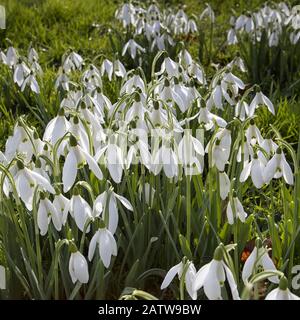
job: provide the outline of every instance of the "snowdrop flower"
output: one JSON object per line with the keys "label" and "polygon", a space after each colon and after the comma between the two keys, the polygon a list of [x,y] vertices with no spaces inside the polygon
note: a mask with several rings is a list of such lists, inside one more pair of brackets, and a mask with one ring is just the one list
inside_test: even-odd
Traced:
{"label": "snowdrop flower", "polygon": [[179,53],[178,55],[180,64],[186,67],[190,66],[193,62],[192,56],[190,54],[184,47],[184,44],[182,43],[183,48],[182,49]]}
{"label": "snowdrop flower", "polygon": [[[238,95],[239,91],[239,90],[243,90],[245,89],[245,85],[243,81],[239,78],[230,72],[228,72],[223,75],[223,78],[221,82],[222,86],[223,92],[227,91],[227,87],[229,86],[229,87],[236,97]],[[227,101],[228,99],[228,98],[226,99]],[[226,96],[224,97],[226,98]],[[230,102],[229,100],[228,102]]]}
{"label": "snowdrop flower", "polygon": [[253,183],[255,187],[259,189],[263,186],[264,182],[264,177],[263,179],[264,174],[265,166],[263,162],[262,157],[258,157],[258,154],[254,154],[251,161],[245,164],[240,176],[240,182],[245,182],[250,175]]}
{"label": "snowdrop flower", "polygon": [[5,267],[1,265],[0,266],[0,290],[5,290],[6,288],[6,274]]}
{"label": "snowdrop flower", "polygon": [[83,58],[77,53],[73,51],[71,51],[71,53],[64,59],[63,66],[63,70],[67,73],[68,73],[73,70],[79,69],[80,70],[83,64]]}
{"label": "snowdrop flower", "polygon": [[262,144],[263,140],[262,136],[260,132],[260,131],[255,124],[254,120],[252,118],[250,121],[250,124],[246,131],[246,134],[247,142],[253,146],[257,143],[260,145]]}
{"label": "snowdrop flower", "polygon": [[87,262],[85,258],[79,251],[74,249],[74,252],[71,253],[69,263],[69,271],[73,284],[77,281],[81,283],[88,283],[89,279],[89,275]]}
{"label": "snowdrop flower", "polygon": [[106,59],[105,59],[102,64],[101,67],[101,75],[103,76],[105,73],[106,71],[109,81],[111,81],[113,73],[113,64],[110,60]]}
{"label": "snowdrop flower", "polygon": [[178,64],[170,58],[168,57],[166,57],[162,63],[161,65],[161,69],[158,75],[164,74],[166,72],[169,78],[170,77],[177,77],[178,79],[179,75]]}
{"label": "snowdrop flower", "polygon": [[213,105],[218,109],[222,109],[223,111],[222,95],[222,91],[221,84],[220,86],[219,84],[215,86],[210,97],[207,102],[208,106],[211,108],[212,104]]}
{"label": "snowdrop flower", "polygon": [[140,88],[143,93],[145,93],[145,84],[143,80],[138,73],[138,71],[136,71],[134,75],[127,80],[122,87],[120,91],[120,94],[128,93],[130,94],[134,92],[138,88]]}
{"label": "snowdrop flower", "polygon": [[91,261],[93,258],[97,244],[99,249],[99,254],[104,266],[107,268],[109,267],[111,261],[111,257],[117,255],[117,245],[115,240],[112,234],[109,230],[105,228],[103,221],[101,226],[91,239],[88,252],[88,259]]}
{"label": "snowdrop flower", "polygon": [[[245,284],[247,283],[250,276],[254,274],[255,274],[257,267],[261,267],[265,270],[277,270],[272,260],[269,256],[267,248],[262,246],[261,244],[261,240],[257,238],[255,247],[253,250],[250,255],[247,259],[244,265],[242,273],[242,278]],[[279,283],[279,281],[278,276],[271,276],[267,279],[274,283]]]}
{"label": "snowdrop flower", "polygon": [[25,88],[27,84],[33,92],[37,94],[41,93],[40,92],[40,89],[37,81],[32,71],[30,73],[25,79],[22,84],[21,89],[22,93],[25,89]]}
{"label": "snowdrop flower", "polygon": [[232,225],[234,224],[234,218],[239,218],[241,222],[243,222],[244,223],[247,216],[246,212],[245,212],[241,203],[236,194],[236,192],[234,192],[233,196],[232,201],[229,201],[228,203],[226,212],[228,221],[229,224]]}
{"label": "snowdrop flower", "polygon": [[68,211],[70,208],[70,200],[60,193],[59,193],[54,196],[53,205],[56,209],[58,213],[62,220],[62,224],[65,225],[68,213]]}
{"label": "snowdrop flower", "polygon": [[[86,152],[90,152],[90,143],[86,128],[85,127],[82,120],[79,116],[76,115],[70,119],[70,124],[69,132],[77,139],[78,143]],[[82,108],[79,109],[79,106],[77,106],[77,110],[82,114]]]}
{"label": "snowdrop flower", "polygon": [[114,72],[117,77],[124,78],[126,74],[126,70],[123,64],[120,60],[116,59],[113,63]]}
{"label": "snowdrop flower", "polygon": [[[83,231],[86,224],[88,220],[92,220],[94,218],[92,210],[90,206],[86,200],[82,198],[80,194],[79,195],[79,191],[75,186],[74,190],[73,195],[64,211],[63,215],[62,220],[65,223],[67,219],[68,211],[74,219],[76,224],[79,229],[79,230]],[[90,230],[90,226],[88,226],[86,230],[87,234]]]}
{"label": "snowdrop flower", "polygon": [[37,214],[37,223],[40,230],[40,233],[43,237],[47,232],[48,230],[48,226],[51,220],[52,220],[56,230],[60,231],[62,227],[62,215],[58,212],[56,208],[50,200],[46,198],[45,194],[44,193],[40,193],[40,199],[39,206]]}
{"label": "snowdrop flower", "polygon": [[274,115],[275,115],[275,110],[273,105],[269,98],[264,95],[259,89],[256,93],[256,94],[249,106],[249,117],[251,117],[254,115],[255,109],[256,109],[261,105],[266,105],[269,111]]}
{"label": "snowdrop flower", "polygon": [[173,146],[170,145],[172,144],[168,142],[164,144],[163,143],[162,147],[157,150],[154,150],[153,155],[153,160],[151,170],[154,174],[154,175],[158,175],[162,169],[163,169],[166,176],[170,179],[178,176],[178,157],[176,153],[173,149]]}
{"label": "snowdrop flower", "polygon": [[[241,141],[241,145],[239,147],[237,155],[237,162],[239,162],[239,164],[242,160],[242,148],[243,150],[243,158],[244,166],[253,158],[254,154],[253,148],[251,144],[247,141],[246,137],[243,138],[243,144]],[[259,156],[264,155],[260,152],[262,151],[260,151],[258,152]]]}
{"label": "snowdrop flower", "polygon": [[12,160],[16,155],[18,153],[20,153],[26,156],[26,160],[31,158],[33,153],[33,149],[32,144],[28,135],[33,135],[33,131],[31,128],[27,127],[27,132],[18,121],[15,126],[13,131],[13,135],[8,137],[8,138],[5,145],[5,155],[6,159],[8,162]]}
{"label": "snowdrop flower", "polygon": [[215,249],[213,260],[209,263],[203,266],[197,273],[194,282],[193,286],[195,291],[197,291],[203,287],[205,295],[211,300],[222,300],[221,291],[221,287],[223,286],[226,279],[227,278],[231,291],[233,299],[236,300],[240,300],[238,291],[237,286],[232,273],[228,266],[227,266],[223,260],[223,249],[220,245]]}
{"label": "snowdrop flower", "polygon": [[76,179],[78,167],[82,165],[87,164],[90,170],[94,173],[97,178],[101,180],[103,177],[101,170],[98,165],[94,158],[86,151],[82,147],[78,145],[76,138],[72,134],[70,137],[70,149],[65,161],[63,169],[62,179],[64,192],[68,192],[73,185]]}
{"label": "snowdrop flower", "polygon": [[240,120],[244,121],[246,117],[249,113],[249,106],[247,102],[245,101],[238,101],[235,107],[235,116],[239,118]]}
{"label": "snowdrop flower", "polygon": [[200,16],[200,20],[201,20],[206,17],[208,17],[211,21],[213,24],[215,21],[215,14],[210,5],[208,4],[206,4],[206,8],[203,11]]}
{"label": "snowdrop flower", "polygon": [[170,81],[166,78],[165,77],[164,83],[156,87],[155,90],[156,92],[162,100],[168,102],[166,103],[172,107],[173,107],[175,103],[177,104],[181,111],[181,112],[185,112],[188,109],[189,105],[187,98],[188,98],[188,92],[183,93],[183,92],[178,90],[178,87],[172,86],[171,85]]}
{"label": "snowdrop flower", "polygon": [[227,197],[229,193],[230,189],[230,180],[226,172],[222,171],[224,172],[219,172],[219,186],[220,196],[222,200],[225,200]]}
{"label": "snowdrop flower", "polygon": [[142,120],[144,119],[144,115],[146,111],[146,102],[144,98],[138,93],[137,92],[134,96],[134,100],[131,106],[126,113],[125,117],[125,121],[128,122],[129,122],[137,118],[141,119]]}
{"label": "snowdrop flower", "polygon": [[30,70],[26,64],[25,65],[24,61],[20,60],[18,64],[15,65],[13,78],[15,83],[17,83],[19,87],[21,87],[26,77],[30,74]]}
{"label": "snowdrop flower", "polygon": [[223,172],[226,164],[228,161],[230,155],[231,141],[231,132],[226,128],[219,129],[213,139],[214,140],[210,140],[205,149],[206,154],[207,152],[208,154],[211,148],[212,166],[214,166],[215,165],[219,171]]}
{"label": "snowdrop flower", "polygon": [[147,168],[150,169],[151,153],[150,155],[147,139],[147,137],[144,137],[137,135],[133,138],[137,139],[135,141],[130,147],[128,151],[126,168],[129,169],[129,168],[132,163],[137,164],[140,162]]}
{"label": "snowdrop flower", "polygon": [[120,201],[123,206],[129,211],[133,211],[133,208],[130,202],[124,197],[115,193],[112,189],[107,190],[102,193],[95,199],[94,204],[94,216],[101,216],[103,220],[106,220],[105,214],[108,213],[108,230],[113,234],[115,233],[118,225],[118,220],[119,220],[117,200]]}
{"label": "snowdrop flower", "polygon": [[58,113],[58,115],[49,122],[44,132],[43,140],[48,141],[54,146],[58,140],[64,136],[69,130],[71,125],[70,125],[69,121],[65,118],[65,112],[63,108],[61,108]]}
{"label": "snowdrop flower", "polygon": [[[120,183],[122,178],[123,172],[124,163],[124,159],[121,148],[116,144],[118,143],[109,143],[102,148],[98,150],[95,156],[96,161],[102,163],[106,166],[109,171],[111,177],[114,181],[116,183]],[[113,138],[117,139],[117,136]]]}
{"label": "snowdrop flower", "polygon": [[18,58],[18,54],[16,50],[11,46],[10,46],[7,51],[6,56],[6,64],[10,67],[15,66],[17,64]]}
{"label": "snowdrop flower", "polygon": [[192,136],[191,130],[188,129],[184,131],[184,135],[178,145],[178,155],[180,162],[184,167],[187,175],[189,171],[190,170],[187,171],[188,167],[191,167],[195,165],[198,170],[199,173],[202,173],[204,168],[204,164],[202,160],[200,159],[204,157],[205,153],[204,149],[201,142],[196,138]]}
{"label": "snowdrop flower", "polygon": [[161,285],[161,290],[162,290],[168,287],[176,275],[178,276],[179,280],[181,279],[183,272],[186,267],[186,264],[188,264],[185,275],[185,286],[188,293],[193,300],[197,300],[197,291],[193,289],[194,280],[195,282],[196,271],[195,267],[193,263],[189,261],[188,260],[185,264],[182,262],[172,267],[167,273]]}
{"label": "snowdrop flower", "polygon": [[201,125],[203,123],[206,130],[210,130],[214,128],[216,123],[219,127],[226,127],[227,123],[224,119],[210,112],[206,106],[204,105],[203,104],[200,108],[198,120],[198,121]]}
{"label": "snowdrop flower", "polygon": [[55,89],[59,89],[57,88],[62,87],[64,91],[69,91],[69,85],[70,81],[68,76],[66,74],[65,70],[62,70],[62,72],[57,78],[55,82]]}
{"label": "snowdrop flower", "polygon": [[130,55],[133,60],[136,58],[136,54],[139,52],[145,53],[146,52],[145,48],[142,47],[138,44],[132,39],[130,39],[124,46],[122,52],[122,56],[124,56],[126,54],[127,50],[129,51]]}
{"label": "snowdrop flower", "polygon": [[32,210],[32,205],[34,190],[37,185],[43,189],[55,195],[55,190],[51,185],[48,180],[39,174],[25,167],[23,163],[18,159],[17,164],[18,170],[14,178],[18,194],[24,203],[27,209],[30,211]]}
{"label": "snowdrop flower", "polygon": [[272,155],[275,154],[278,148],[278,146],[272,139],[268,138],[264,139],[263,139],[260,145],[262,149],[264,149],[268,155]]}
{"label": "snowdrop flower", "polygon": [[300,300],[300,298],[296,295],[290,292],[290,291],[288,288],[288,282],[286,278],[284,276],[280,278],[280,279],[278,288],[274,289],[268,293],[268,294],[265,298],[265,300]]}
{"label": "snowdrop flower", "polygon": [[122,7],[117,10],[115,15],[117,19],[122,21],[123,22],[123,26],[124,28],[131,24],[133,24],[134,18],[135,7],[130,3],[124,3]]}
{"label": "snowdrop flower", "polygon": [[242,72],[246,72],[247,70],[244,63],[243,59],[241,58],[239,53],[237,53],[236,57],[227,65],[229,68],[233,68],[233,66],[237,66],[240,70]]}
{"label": "snowdrop flower", "polygon": [[188,74],[193,78],[197,80],[200,84],[205,85],[206,85],[206,83],[205,74],[203,69],[200,65],[193,61],[188,67],[187,70]]}
{"label": "snowdrop flower", "polygon": [[39,60],[39,57],[37,52],[32,46],[29,50],[28,55],[28,60],[31,64],[34,63],[34,62]]}
{"label": "snowdrop flower", "polygon": [[293,185],[293,174],[291,168],[288,163],[283,152],[282,152],[281,148],[278,148],[275,154],[269,161],[266,166],[264,173],[264,179],[266,183],[269,183],[272,178],[278,179],[279,178],[283,176],[284,179],[287,184]]}
{"label": "snowdrop flower", "polygon": [[227,34],[227,41],[228,45],[233,45],[238,43],[238,38],[237,40],[236,32],[234,28],[233,28],[229,29],[229,30]]}

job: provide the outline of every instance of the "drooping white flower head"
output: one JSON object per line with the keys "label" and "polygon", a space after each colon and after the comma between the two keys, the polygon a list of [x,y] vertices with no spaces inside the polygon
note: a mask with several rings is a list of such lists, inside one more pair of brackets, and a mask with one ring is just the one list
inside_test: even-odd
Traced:
{"label": "drooping white flower head", "polygon": [[265,158],[263,157],[259,157],[258,154],[254,154],[251,161],[244,164],[244,167],[241,173],[240,178],[240,182],[245,182],[250,175],[251,175],[251,177],[252,181],[256,188],[261,188],[264,184],[265,183],[264,178],[265,162],[264,164]]}
{"label": "drooping white flower head", "polygon": [[266,183],[270,182],[272,178],[279,179],[277,178],[283,177],[286,183],[292,185],[293,185],[293,173],[290,166],[287,161],[284,154],[281,149],[282,148],[278,148],[276,152],[272,158],[269,161],[266,166],[264,173],[264,179]]}
{"label": "drooping white flower head", "polygon": [[214,257],[212,261],[205,265],[197,272],[194,283],[193,287],[196,292],[203,287],[205,295],[211,300],[222,300],[221,290],[222,285],[223,287],[226,277],[231,290],[233,300],[240,300],[236,282],[234,278],[233,273],[223,260],[223,250],[225,249],[220,246],[216,248],[214,253]]}
{"label": "drooping white flower head", "polygon": [[[266,271],[267,270],[277,270],[272,260],[269,256],[268,249],[265,247],[261,245],[261,240],[257,238],[255,247],[253,250],[250,255],[247,259],[244,265],[242,273],[242,278],[245,284],[247,283],[250,277],[256,273],[258,268],[261,267]],[[279,283],[279,281],[278,276],[271,276],[267,279],[274,283]]]}
{"label": "drooping white flower head", "polygon": [[219,172],[219,186],[220,196],[222,200],[225,200],[227,197],[229,193],[230,189],[230,180],[226,172],[222,171],[224,172]]}
{"label": "drooping white flower head", "polygon": [[32,210],[32,204],[34,193],[35,187],[38,186],[43,190],[47,191],[55,195],[55,190],[47,179],[41,175],[25,167],[23,163],[18,159],[17,164],[18,169],[19,169],[14,177],[15,182],[17,191],[19,196],[25,204],[26,208],[30,211]]}
{"label": "drooping white flower head", "polygon": [[81,283],[88,283],[89,279],[89,275],[88,266],[87,262],[85,258],[77,249],[77,251],[73,250],[75,251],[71,253],[69,263],[69,271],[73,284],[77,281]]}
{"label": "drooping white flower head", "polygon": [[255,96],[249,106],[249,117],[251,117],[254,115],[255,109],[256,109],[261,105],[266,105],[269,111],[274,115],[275,115],[275,110],[273,105],[269,98],[267,97],[259,90],[260,91],[257,91]]}
{"label": "drooping white flower head", "polygon": [[49,222],[52,220],[54,226],[57,231],[60,231],[62,227],[62,216],[61,212],[58,212],[57,209],[50,200],[46,198],[44,193],[40,193],[40,200],[37,215],[37,223],[40,230],[40,234],[43,236],[47,234]]}
{"label": "drooping white flower head", "polygon": [[162,290],[168,287],[176,275],[178,276],[179,280],[180,280],[182,276],[184,271],[185,271],[185,278],[184,278],[186,290],[192,299],[195,300],[197,299],[197,292],[193,287],[195,279],[196,274],[196,270],[194,265],[192,261],[187,261],[185,264],[182,262],[172,267],[167,273],[161,285],[161,290]]}
{"label": "drooping white flower head", "polygon": [[234,193],[232,200],[228,202],[226,213],[227,215],[228,223],[232,225],[234,224],[234,220],[238,218],[240,219],[240,221],[244,223],[247,216],[247,213],[245,212],[243,207],[235,192]]}
{"label": "drooping white flower head", "polygon": [[96,247],[98,244],[100,258],[102,261],[104,266],[107,268],[109,267],[111,261],[111,257],[117,255],[117,245],[115,240],[111,232],[103,226],[98,229],[92,238],[90,242],[88,254],[88,257],[90,261],[92,260],[95,252]]}
{"label": "drooping white flower head", "polygon": [[95,199],[93,207],[93,212],[94,212],[93,216],[101,216],[106,222],[106,214],[108,214],[108,230],[113,234],[115,233],[117,228],[118,224],[119,217],[118,210],[117,200],[120,201],[123,206],[129,211],[133,211],[133,208],[130,202],[124,197],[115,193],[112,188],[108,190],[103,192]]}
{"label": "drooping white flower head", "polygon": [[145,53],[146,50],[138,44],[132,39],[131,39],[124,45],[122,53],[122,56],[124,56],[128,50],[129,52],[129,53],[132,59],[134,60],[136,57],[137,53]]}
{"label": "drooping white flower head", "polygon": [[[92,209],[88,202],[80,195],[78,190],[75,186],[74,190],[73,195],[63,213],[62,220],[65,224],[67,219],[68,213],[70,213],[76,224],[79,229],[79,230],[83,231],[88,221],[93,219],[94,218]],[[86,233],[89,233],[90,229],[89,225],[86,230]]]}
{"label": "drooping white flower head", "polygon": [[281,277],[280,279],[278,288],[276,288],[269,292],[265,298],[265,300],[300,300],[300,298],[296,295],[290,292],[290,291],[288,288],[288,282],[286,278],[287,277]]}
{"label": "drooping white flower head", "polygon": [[68,192],[73,185],[76,179],[78,167],[83,164],[87,163],[90,169],[100,181],[103,177],[102,172],[94,158],[85,150],[80,146],[79,146],[75,137],[72,134],[70,137],[70,149],[65,161],[63,169],[63,174],[62,179],[64,188],[64,192]]}

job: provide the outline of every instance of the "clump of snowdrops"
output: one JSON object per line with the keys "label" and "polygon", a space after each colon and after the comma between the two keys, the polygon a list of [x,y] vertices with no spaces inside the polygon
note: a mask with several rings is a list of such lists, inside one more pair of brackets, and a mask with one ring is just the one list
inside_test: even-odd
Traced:
{"label": "clump of snowdrops", "polygon": [[300,42],[300,5],[291,6],[284,2],[279,3],[266,3],[258,10],[251,12],[245,12],[236,17],[232,16],[230,20],[231,26],[227,36],[227,43],[230,45],[237,45],[244,60],[248,68],[252,82],[264,84],[265,88],[273,92],[277,90],[279,86],[284,89],[284,93],[288,95],[299,94],[299,68],[300,62],[299,58]]}
{"label": "clump of snowdrops", "polygon": [[[24,117],[18,118],[13,131],[0,155],[1,210],[0,219],[0,286],[2,297],[38,299],[145,298],[164,297],[165,288],[169,287],[173,298],[244,299],[259,299],[258,286],[265,285],[266,299],[298,299],[290,290],[293,265],[297,259],[296,241],[299,234],[299,156],[274,127],[263,132],[257,125],[257,109],[264,108],[271,114],[276,115],[274,105],[257,84],[246,88],[242,79],[235,74],[246,72],[243,60],[238,56],[224,67],[217,70],[212,79],[206,79],[203,69],[183,45],[174,61],[165,50],[159,50],[152,60],[149,81],[143,69],[127,70],[121,60],[102,59],[100,65],[90,63],[73,50],[65,53],[54,85],[59,108],[56,116],[44,124],[44,129],[34,126]],[[30,48],[27,57],[21,56],[15,48],[10,47],[0,55],[2,61],[15,84],[16,90],[23,98],[32,97],[38,101],[41,94],[43,75],[36,50]],[[115,100],[111,99],[107,88],[113,88],[118,94]],[[246,249],[252,240],[252,249]],[[279,219],[274,213],[280,211]],[[47,113],[46,104],[42,112]],[[179,281],[173,279],[178,274]]]}

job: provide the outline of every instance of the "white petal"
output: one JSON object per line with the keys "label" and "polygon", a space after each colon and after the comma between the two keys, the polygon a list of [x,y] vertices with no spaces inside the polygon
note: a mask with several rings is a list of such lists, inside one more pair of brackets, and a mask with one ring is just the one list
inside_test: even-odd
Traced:
{"label": "white petal", "polygon": [[216,261],[212,261],[209,271],[204,282],[204,292],[208,298],[208,299],[213,300],[218,300],[222,299],[221,294],[221,289],[220,284],[217,279],[216,274],[216,269],[217,265],[212,263]]}
{"label": "white petal", "polygon": [[99,239],[99,231],[97,231],[92,238],[89,245],[88,255],[88,259],[91,261],[93,258],[97,243]]}
{"label": "white petal", "polygon": [[115,233],[118,225],[119,216],[118,215],[118,210],[115,196],[113,195],[115,194],[111,194],[110,200],[109,203],[109,228],[108,226],[109,231],[113,234]]}
{"label": "white petal", "polygon": [[236,300],[240,300],[239,294],[236,282],[235,281],[232,273],[230,269],[226,266],[224,262],[221,264],[223,264],[226,274],[229,285],[231,289],[233,299]]}
{"label": "white petal", "polygon": [[274,289],[271,291],[269,293],[265,298],[265,300],[277,300],[277,296],[278,294],[279,288],[275,288],[277,289]]}
{"label": "white petal", "polygon": [[73,149],[72,148],[66,158],[63,169],[62,178],[64,192],[66,192],[70,190],[74,183],[77,175],[77,159],[75,153]]}
{"label": "white petal", "polygon": [[194,283],[194,290],[196,291],[200,289],[203,285],[206,278],[208,274],[211,262],[201,267],[199,271],[197,272]]}
{"label": "white petal", "polygon": [[39,206],[39,208],[37,214],[37,223],[40,230],[40,234],[43,236],[47,233],[48,229],[48,225],[49,221],[47,209],[46,205],[44,200],[41,200]]}
{"label": "white petal", "polygon": [[277,168],[277,164],[276,155],[274,155],[269,162],[268,162],[264,171],[264,179],[265,183],[269,183],[270,181],[274,176]]}
{"label": "white petal", "polygon": [[291,169],[284,156],[283,156],[281,160],[281,165],[283,176],[287,184],[293,185],[293,174]]}
{"label": "white petal", "polygon": [[269,98],[264,95],[263,96],[263,100],[266,105],[267,106],[269,111],[274,115],[275,115],[275,112],[274,107],[272,103]]}
{"label": "white petal", "polygon": [[133,211],[133,208],[131,204],[126,198],[115,193],[114,192],[115,197],[125,206],[128,210]]}
{"label": "white petal", "polygon": [[77,280],[77,278],[75,274],[74,267],[74,256],[75,255],[71,254],[69,262],[69,271],[71,278],[71,279],[74,284]]}
{"label": "white petal", "polygon": [[53,194],[55,194],[55,190],[54,189],[46,178],[36,172],[33,171],[26,168],[25,167],[26,172],[34,179],[36,183],[44,188],[44,189]]}
{"label": "white petal", "polygon": [[[261,262],[264,269],[265,270],[277,270],[271,258],[270,258],[268,253],[266,252],[261,258]],[[273,277],[269,277],[268,280],[274,283],[279,283],[279,281],[278,276],[271,276]]]}
{"label": "white petal", "polygon": [[182,268],[182,262],[180,262],[180,263],[172,267],[167,273],[161,285],[161,290],[162,290],[169,286],[169,285],[173,279],[176,275],[177,274],[179,274],[179,272]]}
{"label": "white petal", "polygon": [[95,175],[99,180],[101,180],[103,179],[103,175],[101,170],[98,165],[95,159],[87,152],[82,148],[80,148],[80,151],[84,154],[86,162],[87,162],[90,169]]}
{"label": "white petal", "polygon": [[80,252],[76,251],[78,252],[74,253],[74,263],[73,261],[75,275],[79,282],[83,283],[87,283],[89,279],[88,267],[87,262],[83,255]]}
{"label": "white petal", "polygon": [[242,278],[244,282],[245,284],[246,282],[252,274],[253,272],[254,265],[256,261],[257,257],[257,248],[255,247],[248,258],[247,259],[244,265],[242,273]]}
{"label": "white petal", "polygon": [[252,181],[256,188],[261,188],[264,183],[264,180],[262,174],[262,167],[260,161],[261,160],[255,159],[252,162],[251,175]]}
{"label": "white petal", "polygon": [[231,225],[235,224],[234,223],[234,217],[230,201],[229,200],[226,211],[228,222]]}

